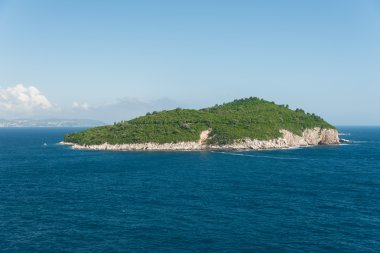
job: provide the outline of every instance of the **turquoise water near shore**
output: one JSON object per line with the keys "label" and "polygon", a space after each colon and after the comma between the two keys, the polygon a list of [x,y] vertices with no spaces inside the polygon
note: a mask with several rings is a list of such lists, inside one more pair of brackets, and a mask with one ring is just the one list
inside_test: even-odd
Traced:
{"label": "turquoise water near shore", "polygon": [[79,130],[71,128],[0,128],[0,251],[23,252],[220,252],[380,252],[380,127],[339,127],[340,132],[350,133],[342,138],[354,140],[352,144],[272,151],[216,152],[114,152],[72,150],[67,146],[56,145],[66,133]]}

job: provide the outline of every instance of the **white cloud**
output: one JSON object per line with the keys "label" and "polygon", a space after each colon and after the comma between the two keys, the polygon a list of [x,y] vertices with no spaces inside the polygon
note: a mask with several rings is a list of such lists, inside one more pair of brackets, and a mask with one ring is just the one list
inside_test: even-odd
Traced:
{"label": "white cloud", "polygon": [[74,108],[87,110],[90,109],[90,105],[86,103],[74,102],[73,101],[72,107]]}
{"label": "white cloud", "polygon": [[111,123],[116,122],[122,120],[126,120],[140,116],[144,115],[148,112],[164,110],[173,109],[179,106],[184,107],[188,107],[184,105],[170,99],[159,99],[149,100],[145,99],[133,98],[126,97],[112,102],[97,104],[90,104],[82,102],[77,101],[72,103],[70,107],[63,108],[60,112],[60,117],[73,118],[80,118],[93,119],[100,120],[104,122]]}
{"label": "white cloud", "polygon": [[36,87],[32,86],[26,87],[22,84],[18,84],[18,85],[5,88],[0,88],[0,111],[12,113],[12,112],[19,113],[31,113],[35,111],[46,110],[51,110],[54,106]]}
{"label": "white cloud", "polygon": [[26,86],[22,84],[0,88],[0,118],[10,119],[35,118],[39,118],[43,119],[50,118],[75,118],[96,119],[110,123],[117,121],[130,119],[139,116],[144,115],[148,112],[157,111],[165,109],[173,109],[179,106],[187,107],[186,106],[170,99],[156,99],[150,100],[126,97],[109,103],[94,104],[85,102],[75,101],[63,107],[59,107],[53,103],[34,86]]}

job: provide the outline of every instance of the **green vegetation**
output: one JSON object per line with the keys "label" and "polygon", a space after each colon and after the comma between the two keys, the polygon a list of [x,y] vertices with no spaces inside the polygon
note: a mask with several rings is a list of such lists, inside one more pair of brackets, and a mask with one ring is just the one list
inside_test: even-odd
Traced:
{"label": "green vegetation", "polygon": [[101,144],[107,142],[111,144],[145,143],[149,142],[162,143],[166,143],[186,141],[197,141],[202,130],[212,129],[208,140],[209,144],[226,144],[238,139],[247,138],[265,140],[281,137],[279,130],[285,129],[297,134],[301,134],[304,129],[309,128],[317,127],[326,128],[335,128],[317,115],[306,113],[302,109],[290,110],[287,105],[277,105],[273,102],[266,101],[262,99],[252,98],[242,99],[220,105],[216,105],[212,107],[199,110],[183,109],[178,108],[173,110],[148,113],[144,116],[112,125],[92,128],[78,133],[67,134],[64,139],[67,142],[71,142],[81,144]]}

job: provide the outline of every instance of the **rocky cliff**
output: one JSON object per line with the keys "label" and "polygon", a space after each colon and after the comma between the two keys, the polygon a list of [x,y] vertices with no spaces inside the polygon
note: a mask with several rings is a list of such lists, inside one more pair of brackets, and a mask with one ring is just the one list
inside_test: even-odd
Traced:
{"label": "rocky cliff", "polygon": [[200,133],[199,141],[195,142],[164,143],[166,144],[150,143],[122,144],[116,144],[114,145],[106,143],[99,145],[80,145],[72,143],[62,142],[60,144],[69,145],[74,149],[97,150],[131,151],[148,150],[194,150],[217,149],[247,150],[249,149],[253,150],[270,149],[284,149],[292,147],[297,147],[317,145],[325,144],[326,145],[330,145],[339,144],[338,130],[334,129],[317,128],[303,130],[302,137],[286,130],[281,130],[283,137],[267,141],[246,138],[239,140],[235,140],[233,144],[219,145],[207,145],[207,139],[211,129],[205,130]]}

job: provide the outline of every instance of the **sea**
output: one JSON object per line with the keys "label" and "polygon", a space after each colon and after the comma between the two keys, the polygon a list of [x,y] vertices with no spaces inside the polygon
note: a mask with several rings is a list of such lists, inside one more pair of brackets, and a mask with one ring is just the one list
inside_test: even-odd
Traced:
{"label": "sea", "polygon": [[143,152],[81,151],[57,144],[68,133],[83,130],[79,128],[0,128],[0,252],[380,252],[380,127],[338,127],[344,138],[353,142],[337,146],[323,146],[283,150],[259,151]]}

